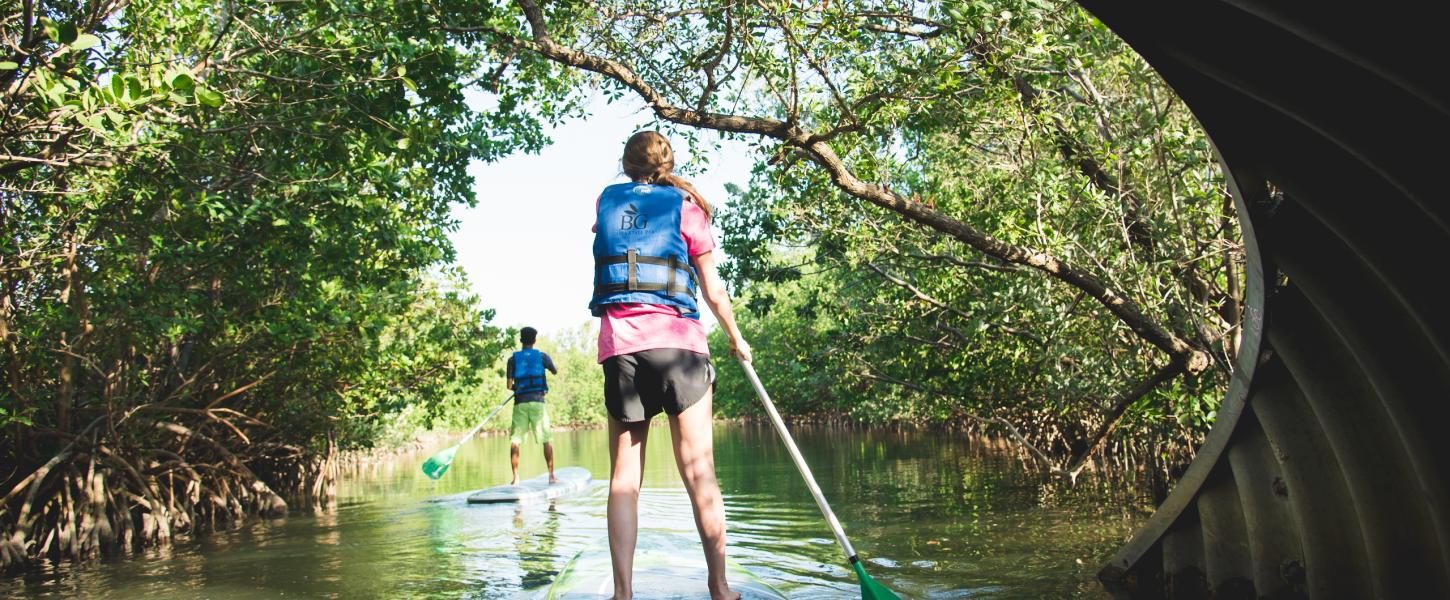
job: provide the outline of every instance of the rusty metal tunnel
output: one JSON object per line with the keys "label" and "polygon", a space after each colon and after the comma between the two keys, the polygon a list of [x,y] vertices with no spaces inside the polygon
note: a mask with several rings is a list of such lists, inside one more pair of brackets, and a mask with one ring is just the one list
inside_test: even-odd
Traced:
{"label": "rusty metal tunnel", "polygon": [[1243,348],[1216,423],[1198,456],[1147,524],[1098,573],[1107,590],[1122,598],[1450,598],[1450,432],[1445,431],[1450,393],[1450,311],[1444,293],[1450,255],[1450,205],[1443,196],[1450,164],[1450,75],[1432,3],[1349,3],[1253,0],[1078,0],[1129,43],[1172,85],[1205,128],[1218,152],[1239,212],[1249,262]]}

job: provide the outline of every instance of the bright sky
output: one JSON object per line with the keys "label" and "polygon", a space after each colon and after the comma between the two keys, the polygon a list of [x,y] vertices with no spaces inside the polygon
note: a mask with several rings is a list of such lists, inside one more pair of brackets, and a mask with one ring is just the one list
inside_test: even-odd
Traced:
{"label": "bright sky", "polygon": [[[461,226],[451,236],[457,251],[457,259],[485,306],[497,309],[496,326],[533,326],[545,335],[592,320],[587,308],[594,271],[591,252],[594,201],[604,186],[626,180],[620,173],[619,158],[628,136],[654,120],[642,103],[631,98],[611,105],[598,98],[589,105],[589,117],[570,121],[548,132],[554,143],[537,155],[514,155],[492,164],[476,163],[470,169],[476,180],[477,207],[454,210]],[[745,187],[753,159],[744,143],[724,141],[719,151],[709,150],[705,171],[690,177],[699,191],[716,207],[729,200],[724,187],[727,181]],[[684,140],[673,140],[678,167],[694,160]],[[713,326],[713,316],[702,306],[702,319]]]}

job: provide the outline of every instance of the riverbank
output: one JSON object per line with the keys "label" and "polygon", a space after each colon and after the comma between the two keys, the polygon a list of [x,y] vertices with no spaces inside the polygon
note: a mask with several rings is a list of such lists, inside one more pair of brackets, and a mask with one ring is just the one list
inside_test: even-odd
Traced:
{"label": "riverbank", "polygon": [[[933,421],[897,420],[868,424],[843,413],[823,413],[784,417],[790,428],[813,428],[905,433],[912,432],[931,432],[958,436],[980,446],[1014,454],[1028,473],[1035,473],[1046,481],[1061,480],[1070,486],[1097,480],[1094,484],[1112,487],[1139,487],[1155,504],[1165,497],[1172,484],[1191,460],[1196,446],[1193,440],[1177,440],[1168,445],[1172,448],[1131,440],[1112,440],[1098,453],[1088,459],[1077,477],[1067,478],[1053,472],[1054,463],[1043,461],[1044,456],[1065,455],[1065,448],[1038,449],[1028,445],[995,423],[969,416]],[[413,433],[400,442],[377,448],[345,451],[341,459],[345,464],[387,459],[401,454],[440,450],[454,444],[467,431],[446,431],[434,430]],[[715,424],[769,427],[769,420],[763,415],[715,416]],[[551,429],[556,432],[581,431],[604,429],[603,421],[556,425]],[[508,427],[484,428],[478,436],[508,436]],[[668,427],[668,420],[660,418],[651,421],[651,427]]]}

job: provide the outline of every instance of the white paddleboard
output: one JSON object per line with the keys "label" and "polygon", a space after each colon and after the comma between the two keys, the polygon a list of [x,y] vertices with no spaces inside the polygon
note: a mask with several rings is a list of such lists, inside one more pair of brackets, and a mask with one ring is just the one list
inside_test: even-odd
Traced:
{"label": "white paddleboard", "polygon": [[[638,539],[634,562],[633,583],[634,598],[638,600],[669,600],[682,599],[697,600],[709,597],[706,579],[707,569],[699,538],[673,534],[641,532]],[[596,546],[580,552],[565,566],[547,592],[546,600],[566,600],[610,598],[613,593],[612,563],[607,543],[602,542]],[[742,600],[784,600],[785,596],[733,561],[727,561],[727,578],[733,590],[742,593]]]}
{"label": "white paddleboard", "polygon": [[548,500],[585,489],[591,481],[591,473],[582,467],[565,467],[556,469],[555,474],[558,482],[553,484],[548,483],[548,473],[522,481],[517,485],[503,485],[487,488],[470,494],[466,500],[470,503],[528,503]]}

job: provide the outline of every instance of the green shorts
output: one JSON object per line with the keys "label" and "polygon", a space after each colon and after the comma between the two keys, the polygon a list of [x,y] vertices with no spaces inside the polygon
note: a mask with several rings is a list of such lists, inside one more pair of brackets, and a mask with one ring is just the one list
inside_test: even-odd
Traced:
{"label": "green shorts", "polygon": [[521,444],[526,434],[531,434],[539,443],[550,443],[552,439],[545,403],[541,402],[528,402],[526,403],[515,403],[513,407],[510,440],[512,444]]}

